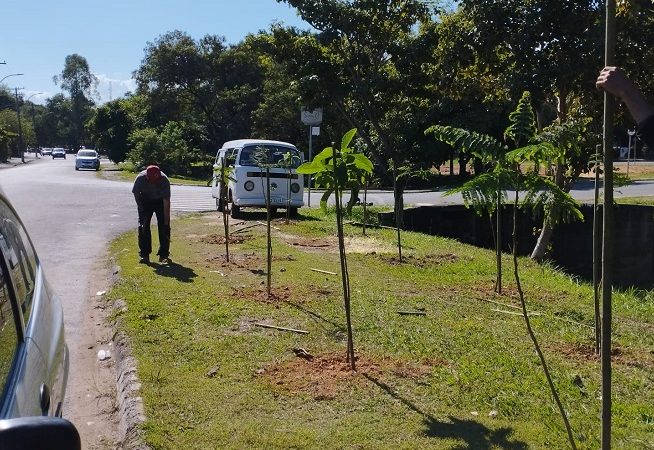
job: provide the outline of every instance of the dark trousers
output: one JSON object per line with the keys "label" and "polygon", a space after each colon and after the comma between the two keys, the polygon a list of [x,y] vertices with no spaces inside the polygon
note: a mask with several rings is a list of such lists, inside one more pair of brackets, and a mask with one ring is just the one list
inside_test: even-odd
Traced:
{"label": "dark trousers", "polygon": [[157,254],[162,258],[166,258],[169,256],[170,238],[170,225],[164,224],[164,214],[163,199],[150,202],[143,202],[138,209],[138,235],[139,255],[147,258],[152,251],[151,224],[153,213],[156,214],[159,240],[159,250]]}

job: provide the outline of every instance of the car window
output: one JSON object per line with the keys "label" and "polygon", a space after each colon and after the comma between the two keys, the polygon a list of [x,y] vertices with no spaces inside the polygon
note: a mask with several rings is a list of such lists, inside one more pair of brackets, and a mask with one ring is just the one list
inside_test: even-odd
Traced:
{"label": "car window", "polygon": [[240,165],[245,166],[258,166],[260,160],[257,154],[262,153],[261,160],[273,166],[280,167],[284,167],[284,155],[290,152],[291,158],[291,168],[297,168],[301,163],[301,158],[299,152],[295,149],[287,147],[268,145],[253,145],[249,146],[243,147],[240,154]]}
{"label": "car window", "polygon": [[[4,269],[4,264],[0,263],[0,393],[4,391],[15,356],[18,343],[18,334],[10,297],[9,279]],[[2,252],[0,252],[0,259],[2,259]]]}
{"label": "car window", "polygon": [[26,324],[29,316],[34,288],[36,271],[36,255],[25,230],[16,216],[6,203],[0,201],[0,249],[5,255],[8,270],[13,282],[17,302],[22,310]]}
{"label": "car window", "polygon": [[97,155],[95,151],[79,151],[77,154],[77,156],[84,157],[96,157]]}
{"label": "car window", "polygon": [[236,159],[237,149],[228,149],[226,153],[226,163],[227,167],[234,167],[235,161]]}

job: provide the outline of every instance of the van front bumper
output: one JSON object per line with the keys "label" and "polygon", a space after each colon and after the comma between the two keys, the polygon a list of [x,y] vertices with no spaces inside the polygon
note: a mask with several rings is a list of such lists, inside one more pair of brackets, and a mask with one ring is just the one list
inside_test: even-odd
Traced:
{"label": "van front bumper", "polygon": [[[257,198],[253,198],[241,197],[239,198],[234,198],[233,200],[236,205],[240,207],[256,207],[265,208],[266,206],[265,199]],[[285,208],[287,205],[287,199],[280,197],[271,197],[271,207],[278,207]],[[298,208],[304,206],[304,201],[300,199],[290,199],[290,207],[294,208]]]}

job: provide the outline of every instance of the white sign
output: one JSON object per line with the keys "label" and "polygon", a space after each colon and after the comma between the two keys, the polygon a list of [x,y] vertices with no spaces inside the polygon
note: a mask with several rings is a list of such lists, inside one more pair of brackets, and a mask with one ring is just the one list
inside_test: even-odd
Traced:
{"label": "white sign", "polygon": [[312,135],[315,136],[319,136],[320,134],[320,127],[318,126],[312,126],[311,129]]}
{"label": "white sign", "polygon": [[320,125],[322,121],[323,112],[322,108],[317,108],[313,110],[309,110],[303,107],[301,110],[301,120],[303,124],[308,125]]}

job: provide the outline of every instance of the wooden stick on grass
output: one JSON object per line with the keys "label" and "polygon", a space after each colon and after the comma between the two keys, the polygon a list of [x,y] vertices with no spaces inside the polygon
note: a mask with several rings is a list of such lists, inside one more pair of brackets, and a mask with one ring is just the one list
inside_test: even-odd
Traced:
{"label": "wooden stick on grass", "polygon": [[277,330],[284,331],[292,332],[300,334],[309,334],[309,332],[304,330],[295,329],[266,324],[264,323],[254,323],[255,326],[259,326],[260,327],[273,329]]}
{"label": "wooden stick on grass", "polygon": [[322,273],[330,275],[337,275],[337,273],[324,270],[312,268],[309,269],[312,271]]}
{"label": "wooden stick on grass", "polygon": [[403,315],[411,315],[422,316],[426,316],[426,312],[424,311],[397,311],[398,314]]}

